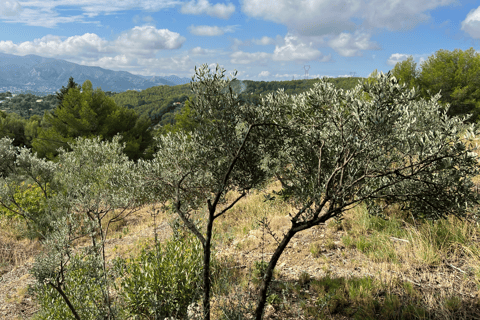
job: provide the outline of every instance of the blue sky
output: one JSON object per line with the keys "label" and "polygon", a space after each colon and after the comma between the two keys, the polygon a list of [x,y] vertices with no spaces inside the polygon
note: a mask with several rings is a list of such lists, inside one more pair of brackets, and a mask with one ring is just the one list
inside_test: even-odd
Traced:
{"label": "blue sky", "polygon": [[478,49],[480,36],[480,6],[476,0],[285,0],[98,0],[0,0],[0,52],[22,55],[30,54],[67,60],[75,63],[143,75],[192,77],[195,66],[220,64],[229,73],[237,69],[239,79],[273,81],[304,79],[306,67],[310,78],[326,76],[335,77],[352,75],[366,77],[375,69],[386,72],[398,62],[407,59],[411,54],[420,68],[422,62],[439,50]]}

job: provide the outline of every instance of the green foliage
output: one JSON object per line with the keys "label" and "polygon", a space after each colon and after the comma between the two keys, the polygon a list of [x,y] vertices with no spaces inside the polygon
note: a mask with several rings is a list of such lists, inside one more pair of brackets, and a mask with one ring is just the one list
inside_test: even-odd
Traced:
{"label": "green foliage", "polygon": [[62,86],[62,87],[59,92],[56,93],[56,98],[58,101],[58,105],[61,105],[63,102],[65,95],[68,93],[69,89],[76,88],[80,89],[82,87],[74,81],[73,77],[70,77],[68,82],[67,87]]}
{"label": "green foliage", "polygon": [[254,262],[254,266],[252,272],[253,280],[256,284],[260,284],[263,280],[265,277],[265,273],[268,266],[268,262],[262,260],[260,261],[256,261]]}
{"label": "green foliage", "polygon": [[198,128],[199,124],[193,117],[194,114],[191,107],[192,100],[185,101],[185,105],[179,112],[175,113],[174,124],[169,123],[165,125],[159,129],[159,133],[165,134],[169,132],[175,133],[180,131],[187,132],[187,133],[192,132]]}
{"label": "green foliage", "polygon": [[[341,215],[348,205],[378,198],[386,199],[391,203],[399,203],[410,209],[416,216],[433,219],[444,217],[449,214],[463,216],[479,199],[473,192],[471,178],[477,174],[477,156],[474,150],[474,127],[462,124],[462,119],[447,117],[438,103],[439,95],[429,101],[415,101],[416,93],[401,86],[389,75],[377,75],[376,82],[359,85],[352,91],[338,90],[326,82],[319,82],[311,91],[294,98],[293,104],[288,102],[288,97],[279,91],[274,99],[269,95],[270,102],[283,106],[281,128],[291,128],[280,132],[285,138],[274,141],[281,144],[271,150],[289,150],[272,154],[271,159],[277,159],[268,166],[274,169],[282,179],[286,190],[292,194],[290,201],[301,208],[308,203],[316,203],[317,207],[314,212],[305,211],[298,219],[299,224],[306,216],[316,219],[322,203],[330,207],[332,217]],[[371,98],[365,101],[357,98],[364,92]]]}
{"label": "green foliage", "polygon": [[37,116],[43,116],[44,112],[53,110],[57,104],[57,100],[55,95],[50,95],[38,96],[31,93],[21,93],[14,96],[10,94],[10,98],[4,100],[0,99],[4,101],[0,104],[0,109],[7,113],[14,113],[26,119],[36,115]]}
{"label": "green foliage", "polygon": [[42,237],[52,230],[51,222],[53,218],[48,202],[55,194],[55,184],[53,180],[57,165],[44,160],[39,159],[26,148],[20,148],[13,146],[11,139],[3,138],[0,143],[0,213],[5,214],[11,217],[20,217],[26,220],[28,229],[26,236],[31,238]]}
{"label": "green foliage", "polygon": [[3,100],[8,97],[12,97],[12,93],[8,91],[6,92],[4,92],[0,93],[0,99]]}
{"label": "green foliage", "polygon": [[156,243],[152,250],[143,248],[138,257],[127,259],[116,259],[115,263],[117,271],[121,278],[118,285],[119,293],[124,304],[125,313],[126,317],[154,319],[163,319],[167,317],[185,318],[188,305],[194,302],[200,297],[202,254],[201,244],[193,236],[185,236],[168,240],[164,243]]}
{"label": "green foliage", "polygon": [[412,55],[408,59],[397,63],[392,70],[391,73],[399,82],[399,84],[404,84],[410,89],[412,89],[419,84],[418,83],[419,71],[417,71],[416,64],[414,61]]}
{"label": "green foliage", "polygon": [[32,141],[37,135],[37,130],[40,125],[41,118],[36,115],[31,117],[27,120],[21,117],[15,113],[4,113],[0,111],[0,138],[9,138],[13,139],[13,143],[15,146],[31,148],[32,146]]}
{"label": "green foliage", "polygon": [[117,106],[112,98],[107,96],[98,88],[93,91],[91,82],[87,80],[82,87],[82,91],[77,87],[70,88],[66,94],[64,92],[62,103],[51,113],[45,114],[45,126],[42,127],[38,136],[33,142],[34,149],[40,156],[52,159],[57,156],[59,147],[69,148],[68,143],[73,143],[77,137],[84,137],[88,138],[99,137],[105,140],[110,140],[119,133],[123,136],[121,142],[125,144],[124,152],[132,159],[142,158],[146,149],[152,143],[152,137],[149,129],[150,121],[144,117],[138,117],[134,110]]}
{"label": "green foliage", "polygon": [[[66,289],[70,300],[74,306],[82,320],[89,320],[104,319],[108,313],[104,299],[102,288],[103,282],[101,265],[98,264],[98,260],[91,256],[82,257],[78,255],[73,255],[68,276],[63,284]],[[63,298],[55,288],[45,279],[47,283],[37,282],[29,288],[31,294],[35,295],[39,304],[40,308],[39,312],[34,315],[33,320],[54,320],[75,319]],[[114,309],[115,315],[118,311]],[[39,275],[34,273],[38,278]]]}
{"label": "green foliage", "polygon": [[[69,151],[61,150],[58,165],[52,164],[51,180],[57,192],[47,199],[47,208],[50,213],[49,220],[50,232],[44,235],[43,244],[45,252],[37,257],[31,271],[37,282],[36,292],[44,304],[44,316],[54,315],[59,319],[72,317],[90,319],[106,318],[113,319],[117,311],[110,295],[112,280],[106,265],[105,247],[109,226],[113,223],[119,221],[139,207],[145,199],[143,195],[141,168],[134,164],[124,153],[117,136],[110,141],[102,141],[98,138],[92,139],[78,138]],[[90,241],[91,245],[77,251],[77,257],[73,258],[73,244],[75,240],[86,237]],[[29,163],[42,163],[45,161],[32,156]],[[36,175],[43,177],[49,172],[40,172]],[[22,159],[20,154],[17,161]]]}
{"label": "green foliage", "polygon": [[480,71],[480,55],[472,48],[465,51],[458,49],[453,51],[443,50],[439,50],[425,61],[421,64],[422,69],[419,76],[420,85],[423,97],[428,97],[441,91],[441,96],[440,100],[445,106],[449,103],[448,114],[451,116],[472,114],[470,122],[477,122],[480,114],[480,79],[478,75]]}
{"label": "green foliage", "polygon": [[139,92],[137,91],[131,90],[113,95],[112,97],[118,106],[135,110],[139,115],[147,117],[151,120],[153,125],[159,124],[162,125],[169,123],[171,123],[168,119],[173,116],[176,111],[180,110],[184,103],[192,94],[188,84],[184,85],[174,86],[158,86],[146,89]]}
{"label": "green foliage", "polygon": [[[36,211],[39,212],[44,211],[45,207],[45,198],[42,189],[38,185],[30,184],[26,184],[25,182],[21,182],[20,185],[15,185],[15,192],[12,201],[18,204],[19,207],[24,208],[25,211],[32,212]],[[7,217],[21,218],[11,211],[0,205],[0,216],[4,215]],[[47,183],[47,189],[49,186]]]}

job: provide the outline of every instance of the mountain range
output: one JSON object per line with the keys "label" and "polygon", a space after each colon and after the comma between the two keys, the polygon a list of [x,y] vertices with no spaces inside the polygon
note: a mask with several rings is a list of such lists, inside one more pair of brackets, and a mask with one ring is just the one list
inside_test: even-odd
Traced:
{"label": "mountain range", "polygon": [[104,91],[122,92],[128,90],[141,90],[156,86],[165,85],[174,86],[188,83],[192,80],[189,78],[183,78],[173,75],[165,77],[136,75],[123,71],[114,71],[98,67],[85,66],[59,59],[47,58],[35,55],[20,56],[2,53],[0,53],[0,92],[8,91],[13,92],[28,92],[53,93],[59,90],[62,86],[66,86],[70,77],[73,77],[75,82],[81,84],[86,80],[90,80],[94,88],[99,87]]}

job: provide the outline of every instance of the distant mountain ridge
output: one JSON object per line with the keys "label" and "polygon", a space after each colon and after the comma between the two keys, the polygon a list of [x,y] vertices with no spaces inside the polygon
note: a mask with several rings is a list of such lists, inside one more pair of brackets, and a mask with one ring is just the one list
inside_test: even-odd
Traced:
{"label": "distant mountain ridge", "polygon": [[58,91],[62,86],[66,86],[70,77],[74,78],[75,82],[81,84],[87,79],[91,81],[94,88],[99,87],[104,91],[122,92],[128,90],[143,90],[154,86],[165,85],[173,86],[188,83],[192,80],[188,78],[181,78],[174,75],[166,77],[136,75],[123,71],[114,71],[98,67],[84,66],[59,59],[47,58],[35,55],[20,56],[2,53],[0,53],[0,92],[7,91],[13,92],[30,91],[48,93],[52,93]]}

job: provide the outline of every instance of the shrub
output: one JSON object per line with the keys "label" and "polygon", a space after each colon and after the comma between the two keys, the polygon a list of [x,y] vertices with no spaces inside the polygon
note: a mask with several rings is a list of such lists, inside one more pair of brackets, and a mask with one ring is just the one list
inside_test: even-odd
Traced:
{"label": "shrub", "polygon": [[199,242],[191,236],[186,236],[171,239],[164,243],[156,243],[152,251],[144,247],[138,257],[129,259],[116,258],[115,263],[116,272],[122,277],[118,286],[119,291],[127,316],[137,316],[158,319],[162,319],[166,317],[172,317],[180,318],[186,315],[188,305],[197,300],[201,293],[199,289],[201,282],[202,248]]}

